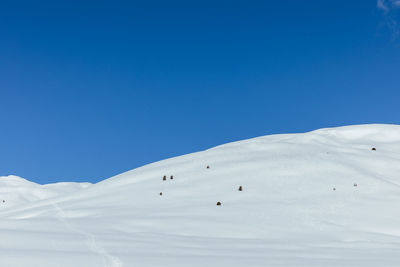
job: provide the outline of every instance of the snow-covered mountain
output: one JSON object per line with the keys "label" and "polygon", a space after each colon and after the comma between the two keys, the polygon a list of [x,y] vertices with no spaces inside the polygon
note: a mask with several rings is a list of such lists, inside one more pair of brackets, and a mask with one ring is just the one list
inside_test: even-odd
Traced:
{"label": "snow-covered mountain", "polygon": [[266,136],[219,146],[208,150],[158,162],[116,176],[93,185],[70,183],[40,186],[17,177],[0,177],[0,183],[0,210],[0,267],[66,267],[77,266],[81,267],[206,266],[400,266],[400,219],[398,215],[400,204],[400,125],[361,125],[317,130],[309,133]]}
{"label": "snow-covered mountain", "polygon": [[4,209],[9,207],[26,205],[39,200],[54,198],[64,194],[71,194],[90,185],[89,183],[57,183],[53,184],[41,185],[34,183],[20,177],[12,175],[0,177],[0,210],[4,210]]}

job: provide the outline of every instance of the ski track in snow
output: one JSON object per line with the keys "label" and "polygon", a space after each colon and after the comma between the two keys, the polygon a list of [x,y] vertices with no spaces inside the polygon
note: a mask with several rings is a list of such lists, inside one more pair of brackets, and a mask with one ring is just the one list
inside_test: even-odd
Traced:
{"label": "ski track in snow", "polygon": [[90,250],[94,253],[98,254],[102,258],[103,266],[106,267],[122,267],[123,265],[122,261],[117,257],[110,255],[103,247],[99,246],[96,240],[94,235],[85,231],[78,229],[70,224],[65,218],[66,218],[64,210],[56,203],[53,202],[52,205],[57,211],[56,215],[58,220],[62,222],[70,231],[77,233],[83,236],[86,240],[86,244]]}

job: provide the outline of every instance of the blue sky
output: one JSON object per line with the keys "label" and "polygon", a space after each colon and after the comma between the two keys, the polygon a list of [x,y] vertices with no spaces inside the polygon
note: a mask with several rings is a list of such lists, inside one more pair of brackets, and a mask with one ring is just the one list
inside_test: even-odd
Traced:
{"label": "blue sky", "polygon": [[398,29],[400,2],[395,0],[331,1],[287,1],[15,1],[0,4],[0,175],[15,174],[40,183],[63,181],[98,181],[128,170],[159,160],[205,149],[224,143],[268,134],[302,132],[327,127],[368,123],[399,123],[400,105],[400,33]]}

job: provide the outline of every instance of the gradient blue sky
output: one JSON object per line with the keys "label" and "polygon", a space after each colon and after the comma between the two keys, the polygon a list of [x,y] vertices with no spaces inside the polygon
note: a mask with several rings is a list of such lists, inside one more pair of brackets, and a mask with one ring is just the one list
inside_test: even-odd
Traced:
{"label": "gradient blue sky", "polygon": [[0,175],[15,174],[40,183],[63,181],[98,181],[128,170],[159,160],[205,149],[224,143],[268,134],[302,132],[324,127],[371,123],[399,123],[400,107],[400,45],[397,26],[398,0],[331,1],[280,1],[71,1],[64,1],[2,1],[0,9]]}

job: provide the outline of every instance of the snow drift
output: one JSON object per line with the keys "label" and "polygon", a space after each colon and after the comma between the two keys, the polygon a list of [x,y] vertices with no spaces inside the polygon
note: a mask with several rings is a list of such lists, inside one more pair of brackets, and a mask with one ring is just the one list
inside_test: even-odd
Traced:
{"label": "snow drift", "polygon": [[219,146],[208,150],[154,163],[122,174],[93,185],[69,183],[41,186],[16,177],[0,178],[0,200],[5,199],[5,204],[0,202],[0,267],[54,266],[111,267],[128,266],[369,266],[400,266],[400,218],[397,214],[400,201],[400,125],[361,125],[318,130],[309,133],[266,136]]}

